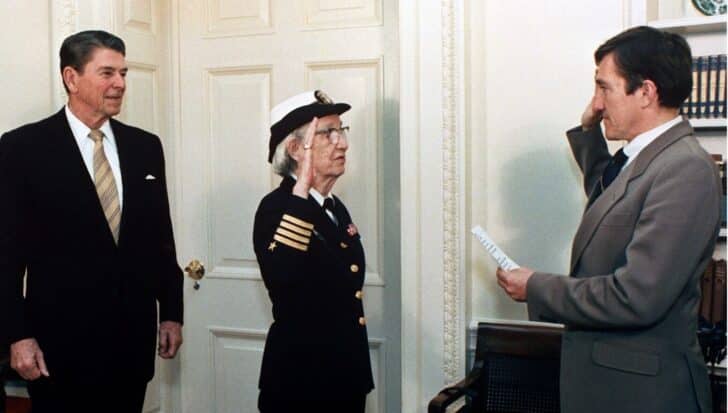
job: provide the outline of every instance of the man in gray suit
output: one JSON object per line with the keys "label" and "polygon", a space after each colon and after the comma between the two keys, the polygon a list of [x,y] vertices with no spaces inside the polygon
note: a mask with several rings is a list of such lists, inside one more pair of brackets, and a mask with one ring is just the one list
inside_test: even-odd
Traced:
{"label": "man in gray suit", "polygon": [[[569,277],[534,271],[524,267],[511,271],[497,270],[498,283],[514,300],[527,302],[530,319],[565,324],[562,348],[561,377],[561,406],[563,412],[711,412],[711,399],[707,372],[696,337],[700,293],[699,279],[712,255],[719,229],[720,189],[717,172],[713,162],[694,137],[691,125],[680,117],[678,108],[692,90],[690,48],[681,36],[639,26],[611,38],[596,50],[595,93],[578,127],[566,132],[575,158],[584,175],[584,185],[589,201],[574,239]],[[603,136],[610,140],[627,140],[627,144],[611,157]]]}

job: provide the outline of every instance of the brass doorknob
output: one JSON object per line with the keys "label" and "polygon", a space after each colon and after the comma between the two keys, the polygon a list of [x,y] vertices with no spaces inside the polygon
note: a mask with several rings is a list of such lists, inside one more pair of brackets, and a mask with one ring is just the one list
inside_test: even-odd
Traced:
{"label": "brass doorknob", "polygon": [[194,259],[186,266],[184,270],[190,278],[195,279],[194,289],[199,289],[200,285],[198,281],[202,279],[205,275],[205,271],[204,264],[198,260]]}

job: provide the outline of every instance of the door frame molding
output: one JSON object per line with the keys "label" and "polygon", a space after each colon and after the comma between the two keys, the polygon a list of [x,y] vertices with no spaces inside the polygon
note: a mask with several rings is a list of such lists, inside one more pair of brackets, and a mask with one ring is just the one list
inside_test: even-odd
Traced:
{"label": "door frame molding", "polygon": [[465,371],[466,312],[465,281],[466,224],[465,161],[465,111],[464,4],[464,0],[442,0],[438,2],[414,0],[399,0],[399,9],[412,12],[399,14],[400,56],[400,138],[401,158],[402,318],[402,371],[403,412],[425,412],[430,399],[445,385],[460,379]]}

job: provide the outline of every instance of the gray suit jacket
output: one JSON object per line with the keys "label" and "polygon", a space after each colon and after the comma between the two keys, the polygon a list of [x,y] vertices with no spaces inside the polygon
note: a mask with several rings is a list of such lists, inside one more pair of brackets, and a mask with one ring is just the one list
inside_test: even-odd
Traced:
{"label": "gray suit jacket", "polygon": [[[561,378],[562,412],[711,412],[711,404],[707,370],[701,355],[696,336],[700,294],[699,279],[712,255],[719,228],[719,195],[721,191],[715,165],[693,136],[693,129],[684,121],[667,131],[642,150],[585,212],[574,239],[569,277],[535,272],[527,284],[528,315],[534,320],[563,323],[566,327],[562,347]],[[574,155],[583,173],[586,193],[591,195],[610,157],[599,127],[584,133],[579,128],[566,132]]]}

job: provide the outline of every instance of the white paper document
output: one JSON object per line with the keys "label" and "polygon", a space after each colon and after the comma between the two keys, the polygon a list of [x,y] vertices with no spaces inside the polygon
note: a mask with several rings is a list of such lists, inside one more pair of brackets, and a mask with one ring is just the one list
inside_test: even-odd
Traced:
{"label": "white paper document", "polygon": [[499,265],[502,268],[507,271],[519,268],[521,267],[508,257],[496,244],[482,227],[476,224],[471,230],[471,231]]}

